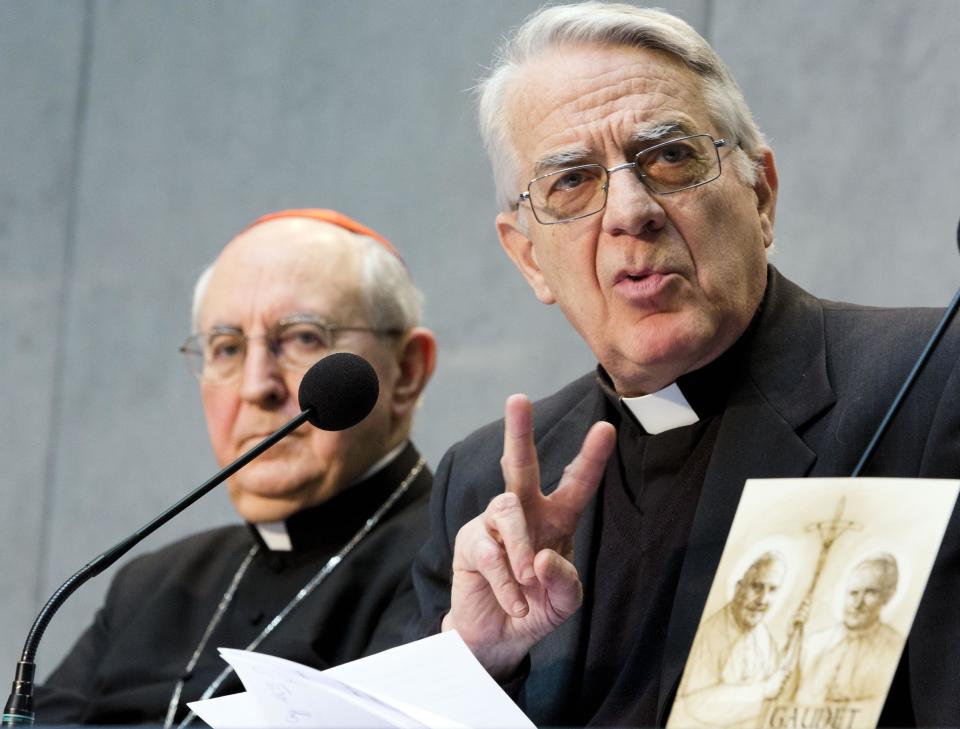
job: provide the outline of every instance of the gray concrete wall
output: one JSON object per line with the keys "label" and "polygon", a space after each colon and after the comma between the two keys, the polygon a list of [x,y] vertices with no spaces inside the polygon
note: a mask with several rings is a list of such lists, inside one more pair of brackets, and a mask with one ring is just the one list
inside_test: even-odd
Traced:
{"label": "gray concrete wall", "polygon": [[[0,402],[2,410],[0,527],[9,545],[0,551],[0,572],[7,587],[0,598],[0,680],[5,682],[38,606],[67,575],[203,480],[214,470],[194,383],[175,352],[188,330],[188,296],[196,273],[240,227],[265,211],[294,206],[330,206],[355,215],[397,242],[427,297],[427,318],[441,342],[439,370],[421,409],[416,437],[434,466],[450,441],[499,414],[504,396],[518,390],[541,396],[592,365],[589,354],[554,309],[538,305],[498,248],[493,227],[493,191],[474,125],[470,89],[503,32],[537,6],[535,0],[409,0],[192,2],[9,0],[0,3]],[[785,273],[820,295],[877,304],[942,305],[960,282],[955,237],[960,205],[960,4],[950,0],[909,3],[892,0],[691,0],[669,4],[702,31],[728,60],[778,155],[781,185],[775,261]],[[41,675],[47,673],[94,614],[110,574],[83,588],[51,625],[39,659]],[[190,531],[234,519],[224,494],[213,494],[145,543],[149,549]]]}

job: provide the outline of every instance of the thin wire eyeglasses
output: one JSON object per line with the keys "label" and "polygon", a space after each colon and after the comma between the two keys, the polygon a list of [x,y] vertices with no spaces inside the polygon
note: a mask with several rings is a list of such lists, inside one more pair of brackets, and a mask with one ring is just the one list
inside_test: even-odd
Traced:
{"label": "thin wire eyeglasses", "polygon": [[246,335],[239,329],[231,327],[216,327],[210,331],[193,333],[178,350],[184,355],[191,370],[199,380],[219,384],[228,384],[238,379],[242,371],[250,340],[263,340],[268,351],[282,369],[291,372],[304,372],[317,361],[331,351],[338,333],[350,331],[371,333],[377,336],[396,336],[403,333],[403,329],[340,325],[327,323],[309,315],[293,315],[279,320],[265,335]]}
{"label": "thin wire eyeglasses", "polygon": [[599,164],[585,164],[559,170],[536,177],[528,183],[527,190],[519,194],[516,206],[527,201],[535,218],[540,224],[549,225],[572,221],[598,213],[606,206],[610,174],[625,169],[633,169],[639,181],[653,193],[665,195],[697,187],[716,180],[721,175],[720,148],[728,145],[727,139],[714,139],[710,134],[694,134],[666,140],[640,151],[632,161],[607,168]]}

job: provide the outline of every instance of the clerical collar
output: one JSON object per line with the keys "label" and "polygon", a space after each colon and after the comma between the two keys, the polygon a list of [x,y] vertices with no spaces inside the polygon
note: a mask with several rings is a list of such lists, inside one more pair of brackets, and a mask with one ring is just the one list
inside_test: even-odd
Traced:
{"label": "clerical collar", "polygon": [[415,448],[408,442],[404,442],[376,462],[352,485],[321,504],[302,510],[282,521],[251,524],[251,529],[264,547],[273,552],[286,552],[328,547],[337,544],[356,530],[392,491],[416,462],[419,456]]}
{"label": "clerical collar", "polygon": [[696,411],[692,409],[676,382],[652,394],[634,397],[621,397],[620,401],[633,415],[647,433],[654,435],[676,428],[694,424],[700,420]]}
{"label": "clerical collar", "polygon": [[755,329],[753,321],[742,336],[725,352],[716,359],[699,369],[681,376],[676,382],[654,393],[636,397],[621,397],[615,390],[611,379],[601,365],[597,366],[597,378],[601,388],[609,401],[647,434],[654,435],[676,428],[692,425],[700,420],[720,414],[725,407],[726,402],[745,366],[744,356]]}

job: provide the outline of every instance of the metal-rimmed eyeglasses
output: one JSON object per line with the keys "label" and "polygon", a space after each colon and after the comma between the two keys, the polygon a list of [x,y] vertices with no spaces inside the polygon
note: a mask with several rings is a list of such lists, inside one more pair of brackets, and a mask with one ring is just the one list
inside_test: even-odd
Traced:
{"label": "metal-rimmed eyeglasses", "polygon": [[268,351],[282,369],[292,372],[304,372],[333,348],[338,333],[347,331],[368,332],[378,336],[396,336],[403,333],[403,329],[340,325],[328,323],[309,315],[294,315],[277,321],[265,335],[245,335],[241,329],[230,327],[216,327],[209,331],[193,333],[178,350],[184,355],[191,370],[199,380],[219,384],[227,384],[237,380],[242,372],[249,341],[263,340]]}
{"label": "metal-rimmed eyeglasses", "polygon": [[606,206],[610,174],[625,169],[633,169],[639,181],[655,194],[671,194],[703,185],[717,179],[721,173],[719,148],[729,144],[725,139],[714,139],[711,135],[703,133],[668,139],[640,151],[632,161],[607,168],[597,163],[574,166],[539,176],[530,181],[525,192],[519,194],[517,204],[528,201],[536,221],[545,225],[568,222],[598,213]]}

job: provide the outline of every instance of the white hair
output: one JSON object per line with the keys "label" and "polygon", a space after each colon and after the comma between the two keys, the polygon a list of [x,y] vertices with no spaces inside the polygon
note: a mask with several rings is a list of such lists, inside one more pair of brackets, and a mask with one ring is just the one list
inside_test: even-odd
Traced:
{"label": "white hair", "polygon": [[191,314],[191,329],[192,333],[197,333],[200,329],[200,310],[207,291],[214,267],[215,261],[206,265],[206,266],[197,279],[194,285],[192,297]]}
{"label": "white hair", "polygon": [[700,77],[705,101],[711,120],[721,135],[728,138],[746,154],[736,152],[731,155],[734,167],[743,181],[752,186],[756,178],[757,166],[762,163],[759,153],[765,142],[740,89],[726,65],[705,40],[686,22],[662,10],[638,8],[630,4],[584,3],[543,8],[529,17],[499,49],[492,71],[477,86],[480,131],[493,168],[498,203],[505,212],[516,207],[516,187],[520,171],[517,152],[510,137],[507,106],[510,89],[518,78],[525,64],[549,51],[562,46],[583,45],[622,46],[661,50],[673,55]]}
{"label": "white hair", "polygon": [[418,326],[422,318],[423,295],[414,284],[407,268],[399,258],[374,239],[367,236],[357,235],[357,240],[365,247],[361,254],[360,288],[369,325],[376,328],[405,330]]}
{"label": "white hair", "polygon": [[[396,329],[405,331],[421,324],[423,296],[414,284],[408,270],[402,261],[379,242],[369,236],[343,231],[356,242],[360,259],[359,286],[368,326],[379,329]],[[214,261],[206,267],[196,281],[193,292],[191,314],[193,333],[199,332],[201,309],[215,264]]]}

